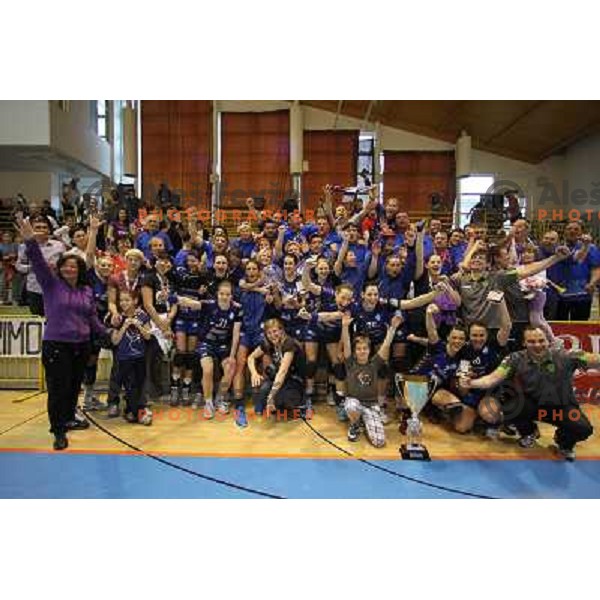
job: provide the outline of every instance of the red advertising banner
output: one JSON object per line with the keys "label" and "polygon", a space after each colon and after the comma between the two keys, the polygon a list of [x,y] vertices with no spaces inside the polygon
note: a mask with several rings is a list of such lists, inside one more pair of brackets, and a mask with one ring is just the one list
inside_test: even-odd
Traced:
{"label": "red advertising banner", "polygon": [[[564,341],[565,345],[565,349],[582,349],[587,352],[600,353],[600,322],[596,321],[582,322],[552,322],[551,325],[554,333]],[[574,379],[574,387],[577,391],[577,397],[580,402],[600,402],[600,370],[595,369],[591,369],[586,372],[577,373]]]}

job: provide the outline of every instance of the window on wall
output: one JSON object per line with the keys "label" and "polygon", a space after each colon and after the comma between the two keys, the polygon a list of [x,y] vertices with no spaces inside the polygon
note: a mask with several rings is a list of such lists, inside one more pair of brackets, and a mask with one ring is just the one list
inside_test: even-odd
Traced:
{"label": "window on wall", "polygon": [[357,167],[357,184],[358,188],[367,187],[372,184],[374,177],[374,165],[375,139],[372,133],[361,132],[359,136],[359,141]]}
{"label": "window on wall", "polygon": [[473,175],[466,177],[462,177],[457,180],[458,196],[458,201],[455,206],[455,222],[461,228],[469,224],[473,209],[481,201],[481,195],[488,193],[493,187],[495,181],[493,176],[489,175]]}
{"label": "window on wall", "polygon": [[96,128],[98,136],[104,139],[108,139],[108,100],[97,100],[95,104]]}

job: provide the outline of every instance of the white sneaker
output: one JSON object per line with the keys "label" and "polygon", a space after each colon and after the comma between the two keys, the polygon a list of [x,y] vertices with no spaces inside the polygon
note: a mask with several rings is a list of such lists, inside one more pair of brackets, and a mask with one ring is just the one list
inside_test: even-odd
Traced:
{"label": "white sneaker", "polygon": [[191,404],[192,409],[197,410],[203,403],[203,394],[199,392],[197,392],[194,399],[192,402],[192,406]]}
{"label": "white sneaker", "polygon": [[208,399],[205,403],[203,413],[204,418],[208,420],[213,419],[215,415],[215,409],[214,404],[212,400]]}
{"label": "white sneaker", "polygon": [[380,406],[379,408],[379,412],[382,423],[384,426],[390,423],[391,421],[391,417],[389,416],[384,408]]}
{"label": "white sneaker", "polygon": [[228,402],[223,399],[217,399],[216,404],[216,410],[222,415],[224,415],[229,414],[230,410],[230,406]]}
{"label": "white sneaker", "polygon": [[138,419],[139,423],[143,425],[148,426],[152,425],[153,419],[153,414],[151,410],[147,408],[141,412],[139,417]]}
{"label": "white sneaker", "polygon": [[329,406],[335,407],[336,406],[335,395],[333,391],[329,391],[327,394],[326,404]]}
{"label": "white sneaker", "polygon": [[497,427],[489,426],[486,429],[485,434],[486,438],[495,441],[499,439],[500,431],[501,430]]}

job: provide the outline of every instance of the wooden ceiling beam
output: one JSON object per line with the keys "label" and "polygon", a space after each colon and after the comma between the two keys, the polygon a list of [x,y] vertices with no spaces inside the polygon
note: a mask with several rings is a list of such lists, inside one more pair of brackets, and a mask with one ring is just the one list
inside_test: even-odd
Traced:
{"label": "wooden ceiling beam", "polygon": [[599,131],[600,131],[600,118],[598,118],[591,123],[587,123],[583,126],[579,128],[576,132],[564,137],[557,143],[542,152],[539,158],[540,162],[557,153],[581,139]]}
{"label": "wooden ceiling beam", "polygon": [[375,100],[370,100],[369,103],[368,107],[363,120],[362,129],[365,129],[366,124],[368,124],[371,116],[374,105],[378,102]]}
{"label": "wooden ceiling beam", "polygon": [[342,110],[343,105],[344,101],[342,100],[338,100],[337,111],[336,111],[333,129],[336,129],[339,116]]}
{"label": "wooden ceiling beam", "polygon": [[[437,128],[441,130],[445,130],[446,129],[455,122],[456,118],[461,112],[465,107],[469,101],[461,100],[463,101],[454,101],[453,105],[449,109],[444,116],[444,118],[438,123]],[[461,123],[460,129],[464,128]]]}
{"label": "wooden ceiling beam", "polygon": [[503,135],[512,129],[518,123],[526,117],[536,110],[540,108],[540,106],[546,103],[548,101],[542,100],[536,102],[524,110],[516,117],[497,131],[484,141],[486,145],[491,143],[495,139]]}
{"label": "wooden ceiling beam", "polygon": [[[539,108],[549,100],[535,102],[492,135],[483,139],[477,136],[476,131],[469,131],[473,139],[473,148],[535,165],[586,135],[600,129],[600,115],[583,127],[578,128],[575,133],[565,137],[542,152],[528,148],[524,148],[522,144],[517,145],[509,140],[505,143],[493,143],[501,136],[512,130],[516,125]],[[458,101],[448,112],[438,125],[427,125],[411,123],[404,120],[394,101],[377,101],[376,109],[377,119],[382,125],[439,140],[452,144],[456,144],[456,135],[447,129],[452,120],[470,101]],[[365,117],[364,108],[360,109],[344,101],[338,101],[338,110],[336,114],[336,124],[340,113],[357,118]],[[333,102],[328,109],[320,103],[324,101],[301,101],[301,103],[333,113]],[[458,123],[459,128],[465,128],[465,123]]]}

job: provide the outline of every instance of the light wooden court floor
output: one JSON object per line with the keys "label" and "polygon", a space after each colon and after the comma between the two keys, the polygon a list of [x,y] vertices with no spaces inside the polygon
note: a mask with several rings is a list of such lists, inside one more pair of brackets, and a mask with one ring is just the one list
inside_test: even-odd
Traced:
{"label": "light wooden court floor", "polygon": [[[301,421],[279,421],[254,418],[249,409],[249,427],[241,430],[235,425],[232,415],[210,421],[203,420],[201,411],[156,405],[154,424],[150,427],[128,424],[122,419],[107,419],[103,412],[92,413],[93,418],[103,427],[133,446],[149,453],[160,455],[203,457],[345,459],[351,458],[319,437],[309,426]],[[551,450],[553,427],[541,424],[542,435],[537,447],[527,450],[520,449],[513,438],[503,436],[496,442],[477,435],[459,435],[440,425],[424,422],[424,440],[434,460],[500,460],[551,459],[555,456]],[[0,452],[52,452],[45,407],[46,397],[44,393],[10,390],[0,391]],[[386,426],[387,445],[381,449],[373,448],[362,435],[358,443],[349,443],[346,438],[347,425],[337,422],[334,409],[319,403],[310,425],[326,438],[355,456],[371,460],[393,460],[399,458],[398,448],[406,439],[398,433],[398,425],[395,421]],[[136,454],[133,450],[93,425],[88,430],[71,432],[68,453],[113,454]],[[600,438],[597,434],[578,446],[578,460],[595,460],[600,458]],[[600,427],[600,412],[597,406],[584,405],[583,409],[598,432]]]}

